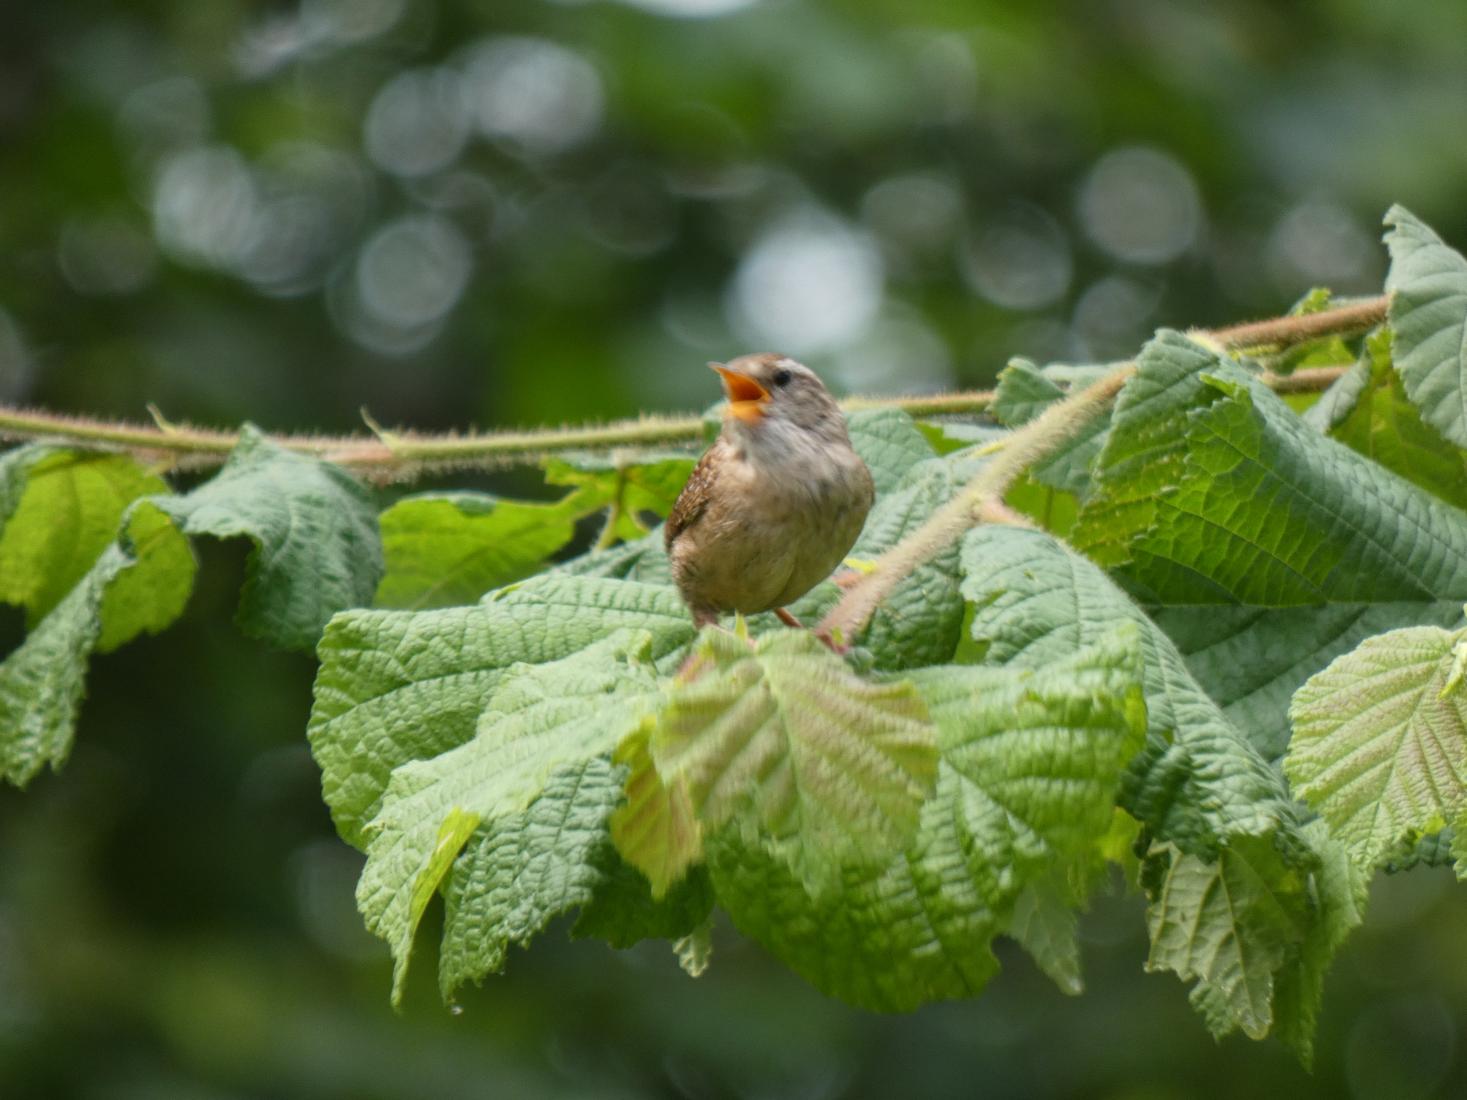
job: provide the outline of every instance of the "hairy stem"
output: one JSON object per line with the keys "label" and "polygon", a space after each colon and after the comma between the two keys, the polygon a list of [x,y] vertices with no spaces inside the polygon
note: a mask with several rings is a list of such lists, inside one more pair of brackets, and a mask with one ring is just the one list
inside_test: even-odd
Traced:
{"label": "hairy stem", "polygon": [[[271,436],[273,443],[290,450],[315,455],[374,477],[409,478],[433,470],[477,468],[490,469],[536,464],[548,456],[574,450],[646,449],[662,446],[694,447],[703,441],[704,422],[700,416],[648,416],[598,425],[516,431],[434,435],[376,430],[374,435],[332,436]],[[70,416],[0,405],[0,439],[52,441],[66,446],[124,451],[151,462],[156,460],[180,468],[201,468],[222,463],[239,440],[236,433],[172,423],[155,426]],[[917,417],[972,414],[986,410],[993,401],[992,391],[970,391],[940,395],[852,399],[843,405],[848,409],[897,408]]]}
{"label": "hairy stem", "polygon": [[[379,480],[403,480],[446,469],[488,469],[537,464],[550,455],[575,450],[653,449],[660,446],[693,447],[703,440],[703,419],[697,416],[648,416],[599,425],[461,434],[393,433],[368,422],[374,433],[348,436],[273,436],[273,443],[290,450],[315,455]],[[65,446],[129,452],[145,461],[180,469],[208,467],[222,463],[238,442],[237,433],[170,423],[154,412],[155,426],[78,417],[0,405],[0,439],[52,441]],[[1197,334],[1199,338],[1229,350],[1285,347],[1326,336],[1359,333],[1384,320],[1389,298],[1381,297],[1310,315],[1261,321]],[[970,391],[942,395],[881,398],[857,397],[842,403],[847,410],[895,408],[919,417],[972,414],[986,410],[994,400],[992,391]],[[1318,368],[1283,377],[1269,377],[1269,383],[1282,391],[1303,392],[1324,388],[1339,373],[1332,368]]]}
{"label": "hairy stem", "polygon": [[[389,432],[374,428],[373,435],[330,436],[273,436],[273,442],[289,450],[316,455],[380,480],[408,479],[433,471],[449,469],[488,469],[537,464],[546,457],[563,451],[630,449],[696,445],[702,441],[703,420],[696,416],[646,416],[636,419],[582,427],[440,435]],[[176,468],[200,468],[221,464],[238,441],[237,433],[166,422],[155,413],[156,426],[77,417],[0,405],[0,439],[52,441],[66,446],[124,451]],[[1277,318],[1197,334],[1199,338],[1232,350],[1286,347],[1327,336],[1359,333],[1385,320],[1388,298],[1383,296],[1315,314]],[[994,400],[992,391],[970,391],[942,395],[895,397],[857,397],[842,403],[847,410],[897,408],[917,417],[972,414],[986,410]],[[1322,388],[1334,379],[1329,367],[1269,380],[1277,389],[1299,392]]]}
{"label": "hairy stem", "polygon": [[1350,336],[1365,332],[1386,320],[1390,296],[1383,295],[1317,313],[1275,318],[1212,330],[1204,334],[1221,347],[1231,350],[1281,349],[1329,336]]}
{"label": "hairy stem", "polygon": [[994,519],[1008,512],[1002,504],[1003,495],[1029,466],[1053,451],[1077,433],[1107,407],[1136,369],[1133,363],[1119,365],[1084,390],[1050,406],[1045,412],[1007,437],[991,459],[958,494],[936,511],[920,528],[875,561],[873,569],[852,585],[817,627],[819,634],[847,643],[865,627],[874,613],[903,579],[947,547],[984,516]]}

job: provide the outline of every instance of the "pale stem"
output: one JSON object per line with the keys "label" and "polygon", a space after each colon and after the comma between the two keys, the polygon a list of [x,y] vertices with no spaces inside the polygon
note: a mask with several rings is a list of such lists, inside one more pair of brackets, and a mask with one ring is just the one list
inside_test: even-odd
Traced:
{"label": "pale stem", "polygon": [[1105,410],[1136,369],[1133,363],[1119,365],[1085,389],[1049,406],[1040,416],[1015,430],[964,488],[935,512],[920,528],[877,559],[872,569],[847,589],[843,597],[817,627],[817,633],[847,644],[863,630],[874,613],[902,580],[946,548],[983,517],[997,518],[1004,494],[1027,468],[1082,430],[1096,416]]}

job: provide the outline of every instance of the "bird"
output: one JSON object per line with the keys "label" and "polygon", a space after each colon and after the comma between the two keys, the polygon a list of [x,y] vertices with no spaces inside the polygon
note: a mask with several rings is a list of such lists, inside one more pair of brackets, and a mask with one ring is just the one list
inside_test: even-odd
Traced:
{"label": "bird", "polygon": [[695,467],[668,517],[664,537],[674,581],[698,628],[717,623],[721,614],[774,611],[788,626],[802,625],[786,608],[834,572],[858,539],[876,494],[869,468],[852,446],[843,414],[819,377],[805,365],[779,353],[758,353],[708,365],[721,376],[727,399],[720,434]]}

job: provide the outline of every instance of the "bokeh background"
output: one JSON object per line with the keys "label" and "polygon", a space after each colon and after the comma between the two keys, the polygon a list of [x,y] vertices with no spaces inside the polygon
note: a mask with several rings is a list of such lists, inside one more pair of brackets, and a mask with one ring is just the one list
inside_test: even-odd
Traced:
{"label": "bokeh background", "polygon": [[[717,394],[703,361],[771,347],[805,358],[843,392],[920,391],[988,383],[1010,355],[1087,361],[1130,354],[1154,327],[1216,323],[1279,312],[1316,283],[1347,293],[1377,292],[1384,267],[1377,223],[1390,202],[1401,201],[1460,246],[1467,243],[1467,6],[1456,0],[998,2],[989,0],[56,0],[0,10],[0,401],[139,418],[150,400],[172,418],[293,430],[352,430],[364,404],[382,421],[432,429],[571,421],[708,405]],[[1429,1098],[1467,1095],[1467,895],[1447,871],[1417,871],[1378,882],[1368,924],[1343,951],[1328,984],[1315,1074],[1307,1076],[1277,1044],[1211,1040],[1173,977],[1147,975],[1140,901],[1107,896],[1083,922],[1089,992],[1067,999],[1016,952],[982,998],[888,1018],[827,1001],[721,926],[711,972],[688,980],[662,944],[620,954],[552,932],[451,1013],[436,1002],[428,946],[402,1017],[389,1011],[386,948],[363,933],[351,899],[359,858],[334,838],[303,738],[313,663],[245,642],[229,623],[243,551],[211,544],[187,619],[167,634],[96,660],[73,760],[23,793],[0,789],[0,1095],[9,1098],[502,1098],[1259,1097]],[[526,494],[544,490],[522,474],[477,484]],[[0,644],[20,638],[19,614],[3,611]]]}

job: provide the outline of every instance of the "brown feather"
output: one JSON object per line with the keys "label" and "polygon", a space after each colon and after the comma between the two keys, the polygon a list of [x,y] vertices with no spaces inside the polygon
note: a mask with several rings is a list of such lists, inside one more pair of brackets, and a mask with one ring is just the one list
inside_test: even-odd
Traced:
{"label": "brown feather", "polygon": [[706,451],[692,472],[667,519],[665,529],[665,546],[670,550],[680,534],[695,523],[705,510],[711,497],[717,478],[718,454],[724,448],[720,439]]}

